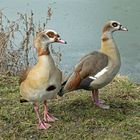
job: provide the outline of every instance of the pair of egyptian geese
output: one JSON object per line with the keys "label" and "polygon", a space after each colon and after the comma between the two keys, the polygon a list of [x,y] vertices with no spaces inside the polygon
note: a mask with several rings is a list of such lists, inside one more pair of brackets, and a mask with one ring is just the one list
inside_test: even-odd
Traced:
{"label": "pair of egyptian geese", "polygon": [[[114,21],[108,21],[103,28],[101,38],[101,50],[92,52],[84,56],[77,64],[74,68],[73,72],[62,82],[62,72],[57,68],[51,55],[49,49],[49,45],[52,43],[59,43],[66,44],[65,40],[61,40],[59,34],[53,30],[48,30],[38,33],[34,41],[34,45],[37,51],[38,56],[38,60],[37,64],[30,69],[21,79],[20,84],[20,93],[21,97],[20,102],[28,101],[33,102],[34,110],[39,121],[38,128],[41,129],[48,129],[51,125],[47,122],[53,122],[58,119],[53,116],[54,115],[49,114],[46,100],[52,98],[58,94],[59,96],[63,96],[65,93],[80,89],[83,89],[92,91],[92,98],[95,104],[100,107],[106,109],[110,108],[106,104],[105,106],[104,101],[100,100],[98,95],[99,89],[109,84],[118,72],[120,68],[121,63],[119,51],[112,35],[114,31],[126,31],[128,30],[119,23],[120,22]],[[40,117],[38,103],[40,101],[42,101],[44,105],[44,118],[43,121]]]}

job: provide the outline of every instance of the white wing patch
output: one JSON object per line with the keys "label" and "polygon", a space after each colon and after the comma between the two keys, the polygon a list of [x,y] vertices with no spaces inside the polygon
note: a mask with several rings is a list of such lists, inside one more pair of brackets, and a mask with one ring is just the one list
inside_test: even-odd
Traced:
{"label": "white wing patch", "polygon": [[96,80],[96,77],[90,76],[89,77],[90,79],[95,80]]}
{"label": "white wing patch", "polygon": [[106,67],[103,69],[94,76],[96,78],[98,78],[108,71],[108,67]]}

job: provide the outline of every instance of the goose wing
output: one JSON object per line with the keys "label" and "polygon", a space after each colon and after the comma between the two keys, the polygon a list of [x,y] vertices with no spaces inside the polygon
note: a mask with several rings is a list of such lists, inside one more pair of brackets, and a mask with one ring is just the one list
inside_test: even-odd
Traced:
{"label": "goose wing", "polygon": [[73,72],[72,73],[67,79],[64,84],[65,84],[64,87],[64,91],[68,92],[74,90],[78,89],[81,82],[88,77],[92,76],[93,78],[96,75],[107,66],[108,62],[108,56],[100,52],[93,52],[83,57],[75,67]]}

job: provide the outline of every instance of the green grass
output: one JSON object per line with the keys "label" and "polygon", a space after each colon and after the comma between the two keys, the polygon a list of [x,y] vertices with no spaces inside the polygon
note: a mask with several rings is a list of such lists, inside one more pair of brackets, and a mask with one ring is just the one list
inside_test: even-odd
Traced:
{"label": "green grass", "polygon": [[[54,123],[51,123],[52,127],[47,130],[37,130],[36,123],[37,121],[33,109],[32,104],[28,103],[20,104],[19,101],[19,93],[18,78],[14,77],[7,77],[1,76],[0,79],[0,140],[63,140],[140,140],[140,86],[130,82],[127,78],[123,77],[119,77],[115,79],[112,83],[107,86],[100,91],[100,97],[106,101],[111,107],[109,110],[104,110],[97,107],[92,103],[90,96],[90,92],[84,91],[72,92],[65,95],[64,97],[55,99],[48,101],[49,108],[50,113],[54,114],[59,120]],[[40,111],[43,111],[42,105],[40,103]]]}

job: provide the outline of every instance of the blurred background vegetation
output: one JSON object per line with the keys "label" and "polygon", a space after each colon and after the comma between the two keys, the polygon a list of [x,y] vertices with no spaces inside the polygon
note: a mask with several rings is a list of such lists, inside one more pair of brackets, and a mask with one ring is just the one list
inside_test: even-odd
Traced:
{"label": "blurred background vegetation", "polygon": [[[37,33],[46,29],[47,23],[50,19],[51,21],[52,11],[50,7],[48,7],[48,11],[43,23],[37,23],[37,25],[34,21],[34,14],[32,10],[30,13],[31,14],[27,14],[17,13],[18,17],[18,18],[13,21],[14,20],[9,20],[9,19],[4,13],[1,9],[0,13],[0,74],[3,75],[15,75],[19,74],[22,70],[24,70],[29,67],[33,65],[36,61],[36,52],[33,46],[33,40]],[[55,52],[51,46],[52,53],[53,53],[56,60],[54,61],[58,64],[60,60],[61,54],[60,52]]]}

